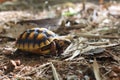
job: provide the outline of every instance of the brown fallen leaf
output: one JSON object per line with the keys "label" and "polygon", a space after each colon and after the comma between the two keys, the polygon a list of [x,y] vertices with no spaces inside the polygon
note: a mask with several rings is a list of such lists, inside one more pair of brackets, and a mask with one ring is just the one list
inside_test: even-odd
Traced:
{"label": "brown fallen leaf", "polygon": [[114,78],[112,77],[117,77],[119,75],[113,71],[112,70],[109,74],[109,77]]}
{"label": "brown fallen leaf", "polygon": [[119,73],[120,73],[120,66],[113,66],[112,69],[114,72]]}

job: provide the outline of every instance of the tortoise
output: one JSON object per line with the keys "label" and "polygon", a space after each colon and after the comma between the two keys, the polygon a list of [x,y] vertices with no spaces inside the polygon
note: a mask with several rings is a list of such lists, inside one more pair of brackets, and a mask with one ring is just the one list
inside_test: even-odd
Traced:
{"label": "tortoise", "polygon": [[63,36],[59,36],[53,32],[45,28],[31,28],[33,29],[28,29],[22,33],[20,35],[17,39],[15,46],[19,49],[25,51],[33,53],[42,54],[42,55],[49,54],[56,55],[56,54],[60,55],[63,51],[64,50],[65,50],[70,43],[70,40],[66,38],[68,37]]}

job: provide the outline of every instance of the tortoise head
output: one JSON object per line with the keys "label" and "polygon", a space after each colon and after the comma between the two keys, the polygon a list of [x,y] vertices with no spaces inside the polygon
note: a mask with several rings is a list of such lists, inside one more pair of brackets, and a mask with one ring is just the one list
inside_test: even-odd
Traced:
{"label": "tortoise head", "polygon": [[54,39],[54,40],[56,44],[56,47],[59,53],[62,53],[63,51],[64,50],[70,45],[71,41],[65,37],[63,36],[61,36]]}

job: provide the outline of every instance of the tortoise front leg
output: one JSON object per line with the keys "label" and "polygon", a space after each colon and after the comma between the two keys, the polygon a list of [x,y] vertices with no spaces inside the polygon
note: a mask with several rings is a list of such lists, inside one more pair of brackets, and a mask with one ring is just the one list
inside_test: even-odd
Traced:
{"label": "tortoise front leg", "polygon": [[51,43],[50,50],[50,52],[54,55],[58,54],[57,53],[56,44],[54,41]]}

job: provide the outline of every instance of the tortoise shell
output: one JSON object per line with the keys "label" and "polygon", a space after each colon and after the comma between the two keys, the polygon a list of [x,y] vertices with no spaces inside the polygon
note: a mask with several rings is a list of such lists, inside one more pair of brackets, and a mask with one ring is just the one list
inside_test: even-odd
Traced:
{"label": "tortoise shell", "polygon": [[17,40],[16,43],[16,47],[19,49],[32,52],[33,50],[37,50],[38,48],[42,48],[50,44],[54,39],[57,35],[53,32],[45,28],[31,28],[33,29],[29,29],[25,31],[21,34],[20,35]]}

